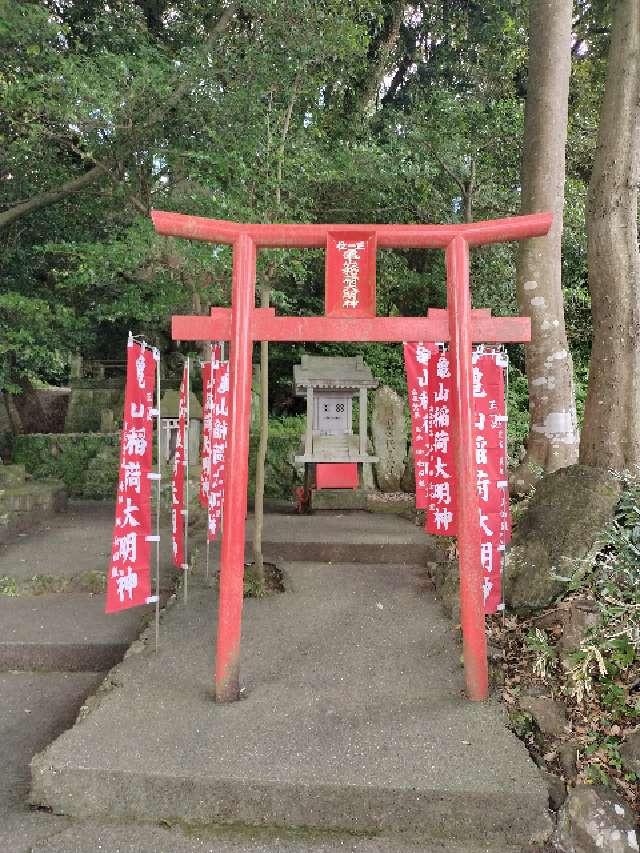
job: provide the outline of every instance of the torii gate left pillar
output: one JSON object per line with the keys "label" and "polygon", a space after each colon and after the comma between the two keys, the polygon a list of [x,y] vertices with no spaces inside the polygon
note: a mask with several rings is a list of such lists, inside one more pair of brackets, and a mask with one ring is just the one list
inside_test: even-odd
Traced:
{"label": "torii gate left pillar", "polygon": [[[229,430],[226,467],[231,474],[225,485],[216,653],[215,696],[220,703],[239,699],[240,649],[247,495],[252,352],[254,340],[357,342],[448,341],[452,368],[452,435],[456,461],[461,620],[466,688],[471,700],[484,700],[488,694],[488,674],[480,550],[480,525],[473,437],[472,343],[523,342],[530,341],[530,318],[513,317],[493,318],[485,311],[472,311],[469,284],[469,249],[474,246],[544,236],[551,226],[551,213],[457,225],[341,225],[243,224],[154,210],[151,215],[158,234],[233,245],[232,309],[212,309],[211,316],[173,316],[172,335],[175,340],[230,340],[230,385]],[[381,248],[435,248],[445,250],[447,274],[447,311],[430,311],[426,317],[276,317],[274,310],[255,308],[256,252],[262,248],[325,248],[329,237],[357,233]]]}

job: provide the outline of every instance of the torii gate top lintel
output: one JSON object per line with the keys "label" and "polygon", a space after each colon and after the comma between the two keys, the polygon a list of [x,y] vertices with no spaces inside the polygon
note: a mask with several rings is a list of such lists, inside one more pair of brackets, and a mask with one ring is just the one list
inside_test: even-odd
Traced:
{"label": "torii gate top lintel", "polygon": [[152,210],[151,215],[157,234],[230,245],[235,244],[241,234],[247,235],[257,248],[325,248],[328,233],[351,232],[376,233],[378,248],[424,248],[445,249],[455,237],[462,237],[469,247],[505,242],[546,235],[552,223],[552,213],[543,213],[462,224],[284,224],[239,223],[171,212]]}
{"label": "torii gate top lintel", "polygon": [[[472,310],[469,283],[469,249],[478,246],[546,235],[552,223],[552,214],[544,213],[473,223],[435,225],[411,224],[246,224],[153,210],[151,215],[158,234],[233,245],[232,309],[212,309],[211,316],[174,317],[172,333],[177,340],[230,339],[230,386],[228,443],[224,467],[231,472],[224,489],[224,521],[220,560],[219,612],[217,634],[215,689],[217,701],[234,701],[240,696],[239,671],[244,562],[253,341],[260,340],[303,341],[449,341],[451,368],[452,437],[456,463],[461,619],[465,675],[468,697],[480,701],[488,696],[488,674],[480,550],[480,529],[473,419],[472,342],[525,342],[531,339],[529,317],[491,317],[488,311]],[[447,310],[431,310],[426,317],[377,317],[375,310],[375,266],[369,268],[369,301],[351,314],[325,302],[325,317],[276,317],[272,309],[255,308],[256,251],[269,248],[326,248],[337,239],[346,248],[364,248],[369,242],[374,256],[377,248],[418,248],[443,249],[446,255]],[[348,290],[343,292],[347,302],[352,296]],[[349,242],[356,235],[360,243]]]}

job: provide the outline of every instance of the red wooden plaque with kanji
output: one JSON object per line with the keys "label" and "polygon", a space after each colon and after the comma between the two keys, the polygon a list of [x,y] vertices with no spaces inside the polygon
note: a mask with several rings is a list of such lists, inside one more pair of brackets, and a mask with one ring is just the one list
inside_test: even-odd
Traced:
{"label": "red wooden plaque with kanji", "polygon": [[327,239],[325,277],[325,315],[329,317],[373,317],[376,313],[376,235],[369,232],[355,231],[351,232],[341,231],[337,233],[328,232]]}

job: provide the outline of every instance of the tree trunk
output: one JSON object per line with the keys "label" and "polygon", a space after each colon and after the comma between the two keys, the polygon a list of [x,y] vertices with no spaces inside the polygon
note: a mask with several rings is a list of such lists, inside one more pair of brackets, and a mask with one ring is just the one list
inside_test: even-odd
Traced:
{"label": "tree trunk", "polygon": [[535,468],[550,472],[576,462],[578,453],[578,437],[572,360],[568,347],[564,321],[564,308],[561,284],[561,244],[562,240],[569,81],[571,64],[572,0],[531,0],[529,26],[529,70],[521,176],[522,201],[520,211],[525,214],[552,210],[554,219],[549,236],[521,241],[517,264],[517,295],[520,314],[531,316],[532,342],[526,348],[526,369],[529,387],[529,407],[530,421],[526,459],[515,478],[516,486],[524,481],[524,475]]}
{"label": "tree trunk", "polygon": [[616,0],[603,103],[601,107],[598,141],[589,188],[587,205],[588,277],[592,303],[593,339],[584,428],[580,448],[580,461],[591,466],[621,471],[640,467],[640,256],[638,248],[638,189],[640,174],[640,6],[637,0]]}
{"label": "tree trunk", "polygon": [[15,221],[38,210],[60,201],[92,184],[99,179],[104,178],[108,173],[101,166],[95,166],[82,174],[65,182],[55,189],[43,192],[22,203],[15,205],[7,210],[0,213],[0,229],[6,227]]}
{"label": "tree trunk", "polygon": [[[260,413],[259,442],[256,465],[256,477],[254,501],[254,521],[253,558],[256,580],[263,585],[265,581],[262,542],[264,511],[265,466],[268,447],[269,410],[268,389],[269,367],[269,347],[267,341],[260,341]],[[280,213],[282,178],[286,142],[290,127],[295,102],[301,80],[301,74],[298,70],[294,81],[282,128],[276,163],[276,181],[274,197],[274,208],[276,216]],[[261,308],[269,308],[271,284],[276,268],[272,265],[265,273],[265,282],[261,289]]]}
{"label": "tree trunk", "polygon": [[7,415],[9,421],[14,435],[24,434],[24,428],[20,414],[15,404],[13,396],[10,392],[6,391],[2,393]]}

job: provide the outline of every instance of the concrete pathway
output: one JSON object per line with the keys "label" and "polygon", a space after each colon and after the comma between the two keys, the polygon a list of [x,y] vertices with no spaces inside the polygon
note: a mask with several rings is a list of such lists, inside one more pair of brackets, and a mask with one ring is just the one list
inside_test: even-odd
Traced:
{"label": "concrete pathway", "polygon": [[[0,598],[0,670],[13,664],[26,670],[0,672],[0,851],[55,853],[295,853],[331,853],[515,853],[531,847],[522,838],[544,825],[543,797],[522,748],[504,731],[495,708],[461,712],[459,654],[451,630],[408,566],[394,564],[409,559],[422,563],[434,550],[422,531],[399,519],[355,513],[339,516],[268,516],[265,534],[266,555],[308,557],[311,553],[363,562],[359,565],[289,565],[289,592],[271,599],[246,602],[244,632],[245,701],[222,709],[210,701],[215,592],[193,579],[189,606],[174,603],[163,620],[161,653],[157,658],[148,647],[113,670],[96,698],[90,697],[106,673],[74,670],[103,669],[120,657],[147,617],[146,608],[112,617],[102,615],[102,596],[73,590],[82,573],[104,572],[113,524],[113,507],[89,503],[44,521],[40,528],[0,549],[0,576],[14,577],[27,587],[35,575],[71,580],[68,593]],[[489,720],[488,738],[498,732],[497,751],[509,746],[502,765],[514,760],[512,777],[523,775],[524,792],[518,803],[529,815],[508,837],[480,836],[487,822],[481,818],[474,830],[449,831],[469,785],[478,779],[477,767],[466,786],[460,752],[439,769],[442,740],[458,741],[462,754],[485,759],[476,734],[481,720]],[[79,770],[87,783],[86,798],[110,802],[109,815],[74,818],[26,808],[30,758],[72,723],[83,703],[92,710],[51,749],[67,749],[62,785]],[[158,826],[156,784],[166,786],[166,796],[192,810],[197,788],[203,786],[208,824],[212,818],[277,822],[297,810],[302,828],[251,826]],[[409,816],[414,830],[428,823],[430,839],[396,835],[395,828]],[[107,766],[126,767],[126,783],[117,790],[100,776]],[[441,805],[428,800],[447,767],[454,773]],[[131,795],[136,782],[147,783],[154,808],[143,814],[145,796]],[[136,822],[122,821],[118,811],[130,795]],[[193,785],[188,781],[196,760],[205,775]],[[486,773],[502,772],[500,761],[488,762]],[[502,790],[495,780],[488,785],[490,798]],[[89,758],[78,768],[76,760],[86,746]],[[316,829],[347,823],[350,831]],[[365,819],[385,828],[367,832]],[[93,814],[78,797],[80,813]],[[442,690],[433,688],[446,669]],[[472,797],[470,814],[478,814],[478,804]]]}
{"label": "concrete pathway", "polygon": [[[0,577],[15,581],[17,596],[0,595],[0,671],[31,670],[84,672],[107,670],[121,660],[130,644],[136,639],[154,614],[154,606],[143,607],[108,615],[104,614],[104,593],[100,591],[109,558],[114,519],[114,505],[88,502],[71,504],[69,510],[46,519],[40,526],[27,533],[14,535],[11,541],[0,549]],[[169,550],[166,546],[162,551],[161,582],[165,600],[175,584],[175,573],[169,559]],[[50,588],[59,591],[39,593]]]}
{"label": "concrete pathway", "polygon": [[214,592],[193,580],[189,605],[175,604],[163,619],[160,655],[147,650],[129,657],[115,670],[118,689],[106,690],[88,715],[32,761],[33,801],[81,819],[159,820],[191,824],[236,823],[397,837],[389,851],[411,842],[428,851],[439,844],[506,845],[523,851],[548,834],[547,791],[521,743],[506,729],[500,709],[492,703],[472,704],[463,699],[459,651],[451,627],[420,583],[412,566],[296,563],[286,565],[289,592],[263,600],[246,601],[243,642],[244,701],[221,707],[211,701]]}
{"label": "concrete pathway", "polygon": [[28,581],[34,576],[47,576],[59,578],[74,578],[86,572],[104,572],[111,549],[111,538],[114,521],[114,504],[99,502],[70,503],[67,511],[46,518],[40,525],[25,533],[13,534],[8,543],[0,548],[0,576],[14,577],[19,580]]}

